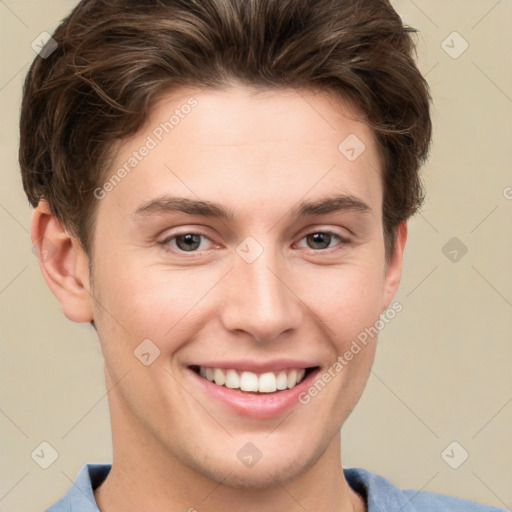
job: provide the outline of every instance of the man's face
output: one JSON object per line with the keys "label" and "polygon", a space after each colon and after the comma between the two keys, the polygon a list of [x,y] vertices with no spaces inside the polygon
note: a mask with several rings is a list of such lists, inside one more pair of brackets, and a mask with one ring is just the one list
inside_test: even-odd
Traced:
{"label": "man's face", "polygon": [[[259,487],[296,476],[320,462],[338,446],[338,431],[359,398],[368,377],[375,350],[374,338],[306,404],[298,399],[343,355],[366,327],[373,326],[391,300],[398,283],[401,260],[386,266],[383,236],[381,167],[373,134],[367,126],[351,119],[358,113],[332,97],[297,91],[253,93],[241,87],[222,90],[183,90],[158,102],[144,128],[118,151],[109,176],[135,157],[136,165],[99,196],[94,255],[93,317],[101,341],[109,387],[114,441],[123,439],[125,451],[174,459],[200,473],[229,485]],[[265,392],[249,392],[213,383],[195,372],[199,367],[235,370],[245,384],[269,385]],[[229,213],[221,217],[202,207],[185,213],[170,198],[188,199],[187,209],[195,202],[207,202]],[[340,197],[334,207],[310,208],[299,214],[302,206]],[[309,368],[303,382],[294,387],[293,369]],[[216,379],[229,374],[229,386],[236,386],[234,372],[215,372]],[[288,389],[269,392],[275,384],[283,388],[284,370]],[[162,125],[179,109],[169,125]],[[144,466],[150,460],[136,459]]]}

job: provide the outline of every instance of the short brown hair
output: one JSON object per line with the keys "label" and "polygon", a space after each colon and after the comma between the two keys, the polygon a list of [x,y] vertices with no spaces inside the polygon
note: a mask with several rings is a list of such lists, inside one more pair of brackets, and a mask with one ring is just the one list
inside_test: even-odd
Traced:
{"label": "short brown hair", "polygon": [[337,93],[353,102],[374,131],[381,155],[384,191],[383,206],[384,237],[387,257],[392,254],[396,227],[418,210],[423,198],[419,168],[427,157],[431,140],[430,96],[427,82],[417,68],[413,58],[414,45],[410,33],[416,30],[405,26],[388,0],[82,0],[52,34],[58,45],[50,55],[36,57],[25,80],[21,113],[19,158],[25,192],[34,208],[40,200],[48,201],[52,211],[70,233],[76,236],[91,259],[92,253],[96,200],[93,191],[105,181],[112,146],[141,129],[158,97],[182,86],[221,87],[232,82],[264,89],[299,88],[320,88]]}

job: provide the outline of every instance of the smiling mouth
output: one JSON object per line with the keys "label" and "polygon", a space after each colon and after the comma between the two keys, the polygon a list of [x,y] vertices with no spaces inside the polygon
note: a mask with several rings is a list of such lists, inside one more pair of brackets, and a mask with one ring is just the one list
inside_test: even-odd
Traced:
{"label": "smiling mouth", "polygon": [[194,365],[189,367],[193,371],[201,377],[216,385],[242,391],[242,392],[258,394],[267,393],[273,393],[293,388],[302,382],[311,373],[320,367],[319,366],[304,368],[289,368],[273,372],[267,372],[258,374],[250,371],[239,371],[234,369],[213,368]]}

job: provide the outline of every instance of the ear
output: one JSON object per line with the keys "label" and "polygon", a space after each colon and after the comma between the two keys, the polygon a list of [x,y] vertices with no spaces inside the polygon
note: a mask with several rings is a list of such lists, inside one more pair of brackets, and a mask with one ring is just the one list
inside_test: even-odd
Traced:
{"label": "ear", "polygon": [[90,322],[93,318],[92,313],[89,274],[89,263],[88,258],[76,238],[71,238],[51,210],[47,201],[40,201],[38,205],[33,211],[31,225],[31,238],[35,253],[38,258],[41,271],[47,284],[60,303],[64,314],[67,318],[75,322]]}
{"label": "ear", "polygon": [[394,247],[393,253],[386,265],[385,270],[385,274],[383,296],[382,311],[388,308],[395,295],[399,285],[401,277],[404,250],[407,238],[407,224],[404,220],[396,229]]}

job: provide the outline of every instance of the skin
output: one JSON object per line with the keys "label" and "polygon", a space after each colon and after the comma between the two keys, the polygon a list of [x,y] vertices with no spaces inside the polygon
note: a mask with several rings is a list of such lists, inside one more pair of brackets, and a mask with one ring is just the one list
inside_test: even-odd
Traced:
{"label": "skin", "polygon": [[[223,89],[183,89],[159,100],[144,127],[119,148],[110,176],[145,142],[155,128],[193,95],[199,104],[118,184],[99,201],[94,236],[92,288],[88,257],[42,201],[34,212],[31,235],[34,243],[44,237],[56,246],[54,257],[40,263],[43,276],[69,319],[78,323],[94,320],[102,348],[112,427],[113,465],[110,474],[94,494],[101,511],[136,510],[196,510],[210,512],[225,510],[336,511],[365,510],[364,500],[349,487],[342,473],[339,430],[359,399],[368,378],[374,356],[375,338],[307,405],[296,404],[290,414],[262,420],[237,415],[208,397],[184,369],[196,360],[300,358],[311,360],[326,369],[343,354],[361,331],[373,325],[392,300],[399,285],[407,224],[398,227],[393,257],[386,261],[383,241],[381,163],[371,128],[354,119],[358,111],[346,102],[325,93],[296,90],[256,92],[236,84]],[[163,194],[218,202],[236,213],[233,221],[172,211],[135,218],[134,213],[141,204]],[[348,210],[300,218],[292,213],[299,201],[313,201],[342,194],[354,196],[368,205],[368,212]],[[147,367],[134,356],[133,350],[148,337],[158,346],[161,355]],[[367,147],[355,161],[349,161],[337,148],[349,134],[355,134]],[[240,257],[235,248],[250,235],[264,250],[252,264]],[[240,463],[236,453],[250,440],[263,455],[251,469]],[[201,245],[187,252],[177,239],[161,244],[170,234],[201,233]],[[350,242],[326,238],[315,246],[307,235],[332,230]]]}

